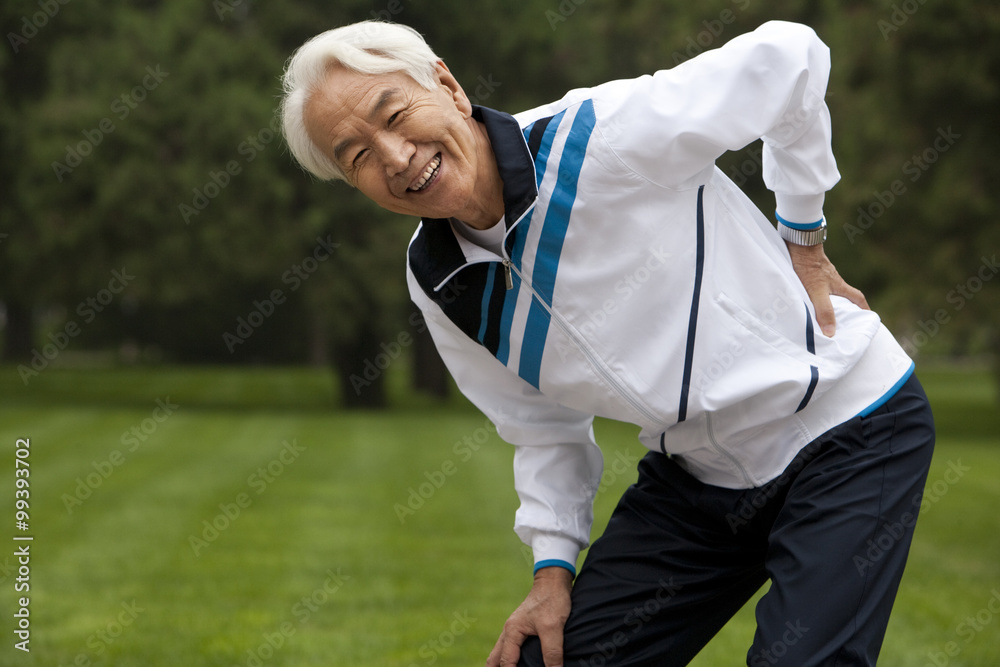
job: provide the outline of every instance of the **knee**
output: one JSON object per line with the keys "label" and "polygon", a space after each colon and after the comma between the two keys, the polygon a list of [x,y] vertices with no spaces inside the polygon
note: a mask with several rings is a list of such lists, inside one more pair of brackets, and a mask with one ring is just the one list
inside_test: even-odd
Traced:
{"label": "knee", "polygon": [[528,636],[522,645],[520,658],[518,662],[518,667],[544,667],[544,662],[542,656],[540,639],[536,636]]}

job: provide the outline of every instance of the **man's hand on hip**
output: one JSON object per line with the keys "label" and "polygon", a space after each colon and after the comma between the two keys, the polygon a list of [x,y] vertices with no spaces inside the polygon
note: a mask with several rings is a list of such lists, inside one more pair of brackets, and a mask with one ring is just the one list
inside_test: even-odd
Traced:
{"label": "man's hand on hip", "polygon": [[485,663],[487,667],[514,667],[519,659],[521,645],[528,636],[539,636],[545,667],[563,667],[563,629],[571,608],[570,594],[572,587],[572,574],[562,567],[541,568],[535,575],[533,586],[523,603],[514,611],[505,624],[503,631]]}
{"label": "man's hand on hip", "polygon": [[835,295],[846,298],[863,309],[870,309],[863,293],[845,282],[825,254],[822,244],[811,246],[801,246],[786,242],[795,271],[807,291],[815,309],[817,321],[823,333],[828,337],[833,337],[836,327],[835,316],[830,296]]}

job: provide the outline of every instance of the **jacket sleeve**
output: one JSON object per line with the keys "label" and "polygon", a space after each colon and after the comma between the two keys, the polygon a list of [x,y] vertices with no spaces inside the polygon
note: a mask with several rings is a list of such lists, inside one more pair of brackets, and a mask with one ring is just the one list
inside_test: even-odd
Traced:
{"label": "jacket sleeve", "polygon": [[593,517],[593,501],[603,470],[603,456],[595,442],[592,425],[593,417],[565,407],[548,398],[503,365],[483,347],[466,336],[421,289],[409,270],[408,279],[411,297],[420,309],[438,351],[463,394],[492,420],[501,438],[515,446],[513,469],[515,486],[520,502],[513,528],[522,541],[533,549],[535,565],[564,564],[575,573],[575,564],[580,551],[588,545]]}
{"label": "jacket sleeve", "polygon": [[830,114],[824,100],[830,71],[830,51],[810,27],[772,20],[752,32],[734,38],[722,47],[702,54],[671,69],[628,81],[615,81],[593,89],[600,130],[619,159],[634,172],[663,187],[689,187],[723,152],[740,149],[759,138],[763,140],[762,169],[765,185],[775,193],[778,214],[789,221],[806,223],[820,220],[825,194],[840,178],[832,151]]}

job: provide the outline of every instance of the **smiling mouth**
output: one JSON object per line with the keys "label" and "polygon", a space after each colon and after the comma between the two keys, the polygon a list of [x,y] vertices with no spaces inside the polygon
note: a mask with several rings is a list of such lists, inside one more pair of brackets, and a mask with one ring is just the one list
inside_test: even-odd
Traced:
{"label": "smiling mouth", "polygon": [[407,189],[410,192],[421,192],[432,182],[439,171],[442,159],[441,153],[437,153],[427,166],[419,178],[414,182],[412,186]]}

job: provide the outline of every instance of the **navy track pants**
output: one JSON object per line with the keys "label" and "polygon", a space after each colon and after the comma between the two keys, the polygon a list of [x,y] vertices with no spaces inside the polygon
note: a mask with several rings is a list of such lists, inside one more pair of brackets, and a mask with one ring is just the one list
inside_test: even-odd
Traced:
{"label": "navy track pants", "polygon": [[[573,606],[564,632],[565,667],[656,666],[686,665],[769,578],[772,585],[756,606],[757,632],[745,659],[749,667],[875,665],[912,539],[934,444],[933,418],[923,390],[914,374],[889,401],[869,416],[851,419],[809,444],[778,478],[757,489],[735,490],[703,484],[684,471],[673,458],[652,451],[640,461],[638,481],[625,492],[603,535],[592,545],[572,591]],[[543,667],[538,638],[530,636],[522,648],[521,667]]]}

